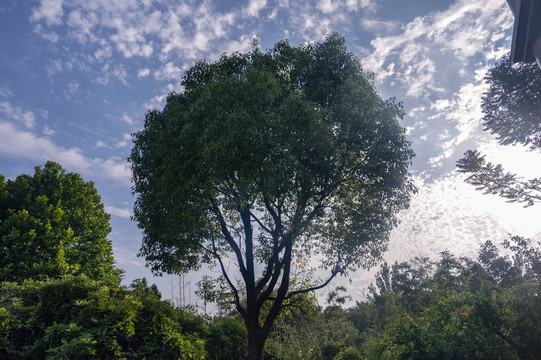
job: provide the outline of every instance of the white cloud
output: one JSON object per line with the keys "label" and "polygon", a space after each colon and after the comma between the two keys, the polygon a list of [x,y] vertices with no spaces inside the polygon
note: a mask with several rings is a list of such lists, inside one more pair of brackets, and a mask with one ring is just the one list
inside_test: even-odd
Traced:
{"label": "white cloud", "polygon": [[331,0],[319,0],[318,5],[317,3],[317,8],[324,13],[331,13],[335,11],[337,6],[336,2],[332,3],[334,2]]}
{"label": "white cloud", "polygon": [[142,69],[140,69],[137,76],[140,78],[147,77],[150,73],[150,69],[146,68]]}
{"label": "white cloud", "polygon": [[346,0],[346,4],[349,8],[353,8],[358,9],[359,7],[369,12],[375,12],[377,9],[378,1],[376,0]]}
{"label": "white cloud", "polygon": [[122,139],[116,143],[115,147],[118,148],[122,148],[132,144],[131,138],[131,134],[129,133],[124,133],[126,134],[122,134]]}
{"label": "white cloud", "polygon": [[89,158],[82,154],[81,150],[77,148],[65,148],[54,143],[47,137],[41,137],[31,132],[18,130],[11,123],[0,121],[0,154],[14,158],[22,158],[34,160],[38,162],[44,162],[48,160],[52,160],[60,163],[67,168],[73,169],[79,173],[112,180],[124,186],[130,186],[131,172],[128,165],[125,160],[115,157],[107,159],[93,158]]}
{"label": "white cloud", "polygon": [[45,29],[41,24],[37,24],[34,29],[33,32],[40,36],[41,37],[53,43],[54,43],[58,42],[60,37],[57,33],[50,31],[45,30]]}
{"label": "white cloud", "polygon": [[[377,82],[381,83],[388,78],[409,87],[409,96],[425,96],[430,93],[440,91],[440,87],[435,84],[434,75],[439,72],[450,71],[445,67],[453,69],[475,55],[482,54],[491,54],[495,52],[493,43],[487,41],[488,34],[494,34],[495,38],[502,39],[502,34],[512,25],[512,16],[508,10],[506,4],[496,0],[486,0],[475,2],[460,0],[444,11],[418,17],[403,26],[401,32],[393,36],[381,36],[375,39],[371,43],[374,49],[363,61],[364,67],[375,73]],[[500,47],[496,52],[500,53]]]}
{"label": "white cloud", "polygon": [[155,71],[153,75],[156,80],[167,80],[165,81],[174,80],[179,80],[181,75],[182,69],[174,65],[173,62],[168,62],[159,69]]}
{"label": "white cloud", "polygon": [[118,208],[110,205],[104,204],[104,208],[105,212],[118,217],[126,219],[130,219],[132,215],[132,210],[129,208]]}
{"label": "white cloud", "polygon": [[267,2],[267,0],[250,0],[248,6],[245,11],[247,15],[252,17],[256,17],[259,15],[259,11],[265,7]]}
{"label": "white cloud", "polygon": [[316,14],[306,13],[303,18],[304,20],[301,28],[303,37],[309,39],[310,41],[314,41],[322,39],[328,34],[332,31],[332,21],[328,18],[321,18]]}
{"label": "white cloud", "polygon": [[104,41],[99,41],[102,43],[101,47],[97,50],[95,51],[94,56],[96,60],[101,61],[112,57],[113,53],[113,47],[109,45]]}
{"label": "white cloud", "polygon": [[144,268],[145,263],[137,257],[137,249],[134,249],[131,247],[116,245],[116,243],[113,249],[114,253],[115,263],[121,266],[133,266],[137,267]]}
{"label": "white cloud", "polygon": [[172,92],[178,93],[182,91],[182,86],[177,82],[173,83],[170,83],[162,90],[160,94],[154,96],[149,102],[144,104],[144,109],[150,110],[162,108],[168,95]]}
{"label": "white cloud", "polygon": [[12,90],[11,90],[9,86],[1,86],[0,89],[0,96],[5,97],[12,97],[14,95]]}
{"label": "white cloud", "polygon": [[131,125],[134,124],[134,120],[127,114],[125,113],[121,116],[121,120]]}
{"label": "white cloud", "polygon": [[507,35],[512,27],[512,17],[505,3],[497,0],[481,0],[476,2],[458,0],[445,10],[418,17],[396,29],[391,35],[383,33],[371,42],[373,48],[364,52],[365,56],[361,61],[365,69],[375,74],[376,84],[382,93],[404,99],[406,104],[413,108],[405,120],[405,125],[418,157],[414,161],[414,169],[423,169],[435,177],[454,168],[456,163],[466,149],[473,148],[487,141],[487,135],[483,133],[481,124],[483,116],[481,106],[483,93],[488,89],[483,79],[489,67],[506,52],[509,47]]}
{"label": "white cloud", "polygon": [[34,8],[31,15],[30,20],[35,22],[39,21],[44,18],[47,25],[58,25],[62,23],[61,17],[63,16],[62,0],[41,0],[39,8]]}
{"label": "white cloud", "polygon": [[541,154],[538,152],[532,152],[528,148],[521,145],[507,146],[500,145],[494,137],[490,136],[493,141],[485,141],[478,145],[477,149],[485,156],[486,161],[498,164],[502,164],[505,170],[516,174],[520,177],[528,179],[537,178],[541,177],[541,167],[536,165],[541,163]]}
{"label": "white cloud", "polygon": [[234,52],[244,53],[250,51],[252,46],[252,41],[257,38],[256,34],[254,33],[250,35],[243,35],[237,40],[232,40],[228,41],[227,46],[222,50],[226,53],[230,54]]}
{"label": "white cloud", "polygon": [[[133,125],[135,122],[132,117],[125,112],[123,112],[122,115],[118,116],[115,116],[108,114],[105,116],[116,121],[121,121],[129,125]],[[127,134],[123,134],[123,137],[127,136],[125,135]]]}
{"label": "white cloud", "polygon": [[121,17],[115,17],[112,22],[114,28],[116,29],[117,33],[112,35],[110,38],[116,45],[117,49],[126,57],[139,56],[148,57],[153,53],[153,48],[151,44],[146,42],[145,38],[141,33],[138,28],[132,25],[126,25]]}
{"label": "white cloud", "polygon": [[[532,207],[525,209],[519,204],[509,204],[503,199],[496,196],[484,195],[469,184],[464,183],[464,176],[455,172],[449,172],[436,181],[427,181],[421,176],[415,177],[415,183],[419,190],[417,194],[413,195],[408,209],[401,211],[398,215],[401,222],[391,233],[388,249],[384,256],[384,260],[391,264],[395,262],[411,261],[416,257],[428,257],[434,260],[439,258],[441,251],[450,251],[454,256],[476,258],[481,245],[488,240],[498,245],[509,237],[509,234],[522,236],[541,241],[541,228],[538,220],[541,216],[541,207]],[[351,283],[339,279],[335,282],[347,287],[354,297],[362,298],[364,291],[369,284],[374,282],[374,276],[378,268],[367,271],[360,271],[350,274]]]}
{"label": "white cloud", "polygon": [[56,60],[52,60],[48,66],[46,68],[48,75],[51,76],[63,70],[64,68],[62,64],[62,61],[58,59],[54,59]]}
{"label": "white cloud", "polygon": [[91,12],[82,13],[80,8],[69,12],[67,24],[70,29],[70,34],[82,44],[86,43],[88,39],[93,42],[97,40],[96,36],[93,34],[93,30],[99,23],[98,17],[95,13]]}
{"label": "white cloud", "polygon": [[2,101],[0,104],[0,113],[4,115],[7,119],[15,121],[22,124],[27,128],[33,128],[36,122],[35,115],[31,110],[25,110],[18,106],[14,106],[10,103],[6,101]]}
{"label": "white cloud", "polygon": [[422,114],[426,109],[427,108],[423,105],[421,105],[416,107],[415,107],[410,110],[409,111],[407,115],[410,117],[416,117],[419,115],[417,114]]}
{"label": "white cloud", "polygon": [[278,14],[278,8],[274,8],[270,14],[268,15],[268,19],[274,20],[274,18],[275,20]]}
{"label": "white cloud", "polygon": [[399,215],[401,222],[397,228],[393,231],[388,252],[385,256],[389,261],[406,261],[411,259],[415,256],[429,256],[435,258],[441,251],[448,250],[458,256],[475,257],[480,245],[487,240],[499,243],[507,238],[509,233],[529,237],[539,236],[540,227],[537,220],[541,215],[541,208],[531,208],[525,209],[519,204],[507,204],[504,199],[494,196],[484,195],[469,184],[464,183],[464,175],[452,172],[433,182],[426,182],[420,177],[416,177],[416,182],[419,192],[412,197],[409,209],[402,211]]}
{"label": "white cloud", "polygon": [[[481,81],[477,83],[467,83],[461,86],[458,92],[450,99],[440,99],[436,101],[431,105],[431,109],[436,112],[430,117],[437,121],[443,121],[452,125],[456,132],[455,136],[450,136],[447,129],[443,129],[443,134],[436,146],[441,152],[429,159],[429,163],[434,165],[441,166],[441,161],[454,155],[458,145],[464,142],[474,140],[480,129],[483,116],[481,105],[484,92],[489,88],[485,82]],[[479,136],[483,137],[484,133]]]}
{"label": "white cloud", "polygon": [[111,76],[118,79],[125,85],[127,85],[127,72],[125,66],[122,64],[116,64],[112,66],[108,63],[106,63],[101,68],[103,75],[95,78],[94,81],[100,84],[105,85],[109,84]]}
{"label": "white cloud", "polygon": [[145,109],[150,110],[161,108],[165,102],[165,100],[169,92],[164,92],[164,93],[153,96],[149,102],[144,104]]}
{"label": "white cloud", "polygon": [[79,83],[78,83],[74,81],[70,81],[68,84],[68,89],[70,93],[71,94],[73,95],[77,90],[79,87]]}
{"label": "white cloud", "polygon": [[[184,10],[178,13],[171,11],[161,17],[161,26],[157,35],[162,42],[161,49],[161,58],[164,62],[170,57],[172,53],[177,52],[185,59],[194,59],[210,49],[210,44],[222,39],[227,35],[228,31],[235,23],[235,13],[217,14],[206,1],[204,2],[195,9]],[[221,53],[220,48],[223,44],[218,42],[214,44],[217,56]],[[191,28],[189,34],[184,28]],[[181,23],[186,25],[185,27],[181,26]],[[184,14],[189,11],[189,15]]]}
{"label": "white cloud", "polygon": [[426,57],[421,59],[416,59],[416,61],[411,61],[403,74],[402,82],[409,85],[405,94],[406,96],[415,97],[420,97],[424,95],[427,95],[431,92],[443,92],[444,90],[436,84],[435,80],[436,66],[435,61]]}
{"label": "white cloud", "polygon": [[43,127],[42,132],[44,135],[49,136],[50,136],[56,133],[56,131],[52,129],[47,125],[45,124]]}
{"label": "white cloud", "polygon": [[396,21],[387,21],[368,18],[364,17],[360,21],[361,26],[366,30],[376,33],[386,33],[395,31],[399,27],[400,23]]}
{"label": "white cloud", "polygon": [[79,83],[78,83],[74,81],[70,81],[68,84],[67,88],[68,89],[64,90],[64,96],[66,100],[69,100],[73,98],[79,87]]}

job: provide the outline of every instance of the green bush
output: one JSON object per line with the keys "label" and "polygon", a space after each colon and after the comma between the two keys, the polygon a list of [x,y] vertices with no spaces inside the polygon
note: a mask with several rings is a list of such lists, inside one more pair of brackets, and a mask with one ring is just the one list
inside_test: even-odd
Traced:
{"label": "green bush", "polygon": [[205,343],[204,338],[206,326],[202,318],[192,314],[187,314],[173,307],[169,302],[161,300],[155,287],[148,287],[145,281],[136,281],[130,290],[117,286],[111,282],[92,280],[84,276],[69,275],[61,278],[38,281],[28,280],[21,283],[0,283],[0,358],[15,359],[81,359],[98,358],[131,359],[203,359],[205,355]]}
{"label": "green bush", "polygon": [[247,348],[247,332],[242,320],[235,318],[215,318],[208,327],[208,334],[206,344],[207,359],[212,360],[244,359],[248,355]]}
{"label": "green bush", "polygon": [[352,347],[348,347],[339,352],[334,358],[333,360],[361,360],[362,358],[361,353],[356,349]]}

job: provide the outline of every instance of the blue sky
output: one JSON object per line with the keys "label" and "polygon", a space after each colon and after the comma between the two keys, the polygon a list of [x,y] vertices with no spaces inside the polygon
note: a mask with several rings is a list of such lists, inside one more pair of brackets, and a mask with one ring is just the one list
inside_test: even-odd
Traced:
{"label": "blue sky", "polygon": [[[526,209],[492,196],[484,196],[463,182],[463,177],[455,172],[455,163],[467,149],[481,149],[491,161],[502,162],[510,169],[529,177],[540,176],[541,157],[518,147],[502,148],[482,128],[481,97],[486,88],[483,78],[488,68],[509,51],[513,19],[505,0],[378,0],[245,0],[241,1],[157,0],[2,0],[0,6],[0,173],[11,179],[22,173],[32,174],[34,166],[53,160],[95,182],[107,211],[111,213],[112,239],[118,266],[124,269],[126,282],[139,277],[152,278],[142,259],[136,257],[140,242],[140,231],[129,219],[133,201],[130,188],[130,172],[126,160],[131,148],[130,134],[142,128],[145,114],[148,110],[161,107],[168,92],[180,90],[179,81],[182,73],[198,59],[215,60],[224,52],[249,50],[253,38],[258,38],[262,48],[267,49],[286,37],[293,44],[319,41],[334,30],[345,36],[349,50],[358,56],[365,69],[374,72],[376,86],[384,98],[394,96],[403,101],[407,115],[403,122],[416,153],[412,173],[420,190],[412,200],[410,209],[400,214],[402,222],[393,234],[386,257],[389,261],[410,259],[415,256],[436,256],[440,251],[449,250],[458,255],[475,256],[480,244],[489,239],[499,244],[510,233],[541,239],[540,206]],[[354,295],[361,296],[362,290],[372,279],[372,273],[358,272],[347,283]],[[155,279],[167,296],[170,292],[167,278]]]}

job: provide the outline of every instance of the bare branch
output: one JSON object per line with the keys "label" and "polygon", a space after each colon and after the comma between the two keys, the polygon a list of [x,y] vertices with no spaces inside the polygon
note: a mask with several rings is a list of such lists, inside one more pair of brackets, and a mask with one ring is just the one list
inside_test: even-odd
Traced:
{"label": "bare branch", "polygon": [[274,232],[270,229],[264,224],[262,222],[257,216],[250,211],[250,214],[251,216],[263,230],[272,235],[273,233]]}
{"label": "bare branch", "polygon": [[335,278],[337,274],[341,273],[344,269],[346,265],[340,267],[339,268],[337,264],[332,271],[330,276],[327,280],[320,284],[315,286],[304,289],[292,291],[285,298],[286,300],[296,295],[313,291],[318,290],[326,286]]}
{"label": "bare branch", "polygon": [[234,252],[237,258],[241,273],[243,277],[246,280],[247,271],[245,266],[240,248],[233,238],[230,233],[226,222],[218,206],[212,198],[211,201],[213,211],[217,217],[220,224],[221,229],[226,241],[230,245]]}
{"label": "bare branch", "polygon": [[238,291],[236,287],[235,287],[228,274],[223,263],[222,259],[217,251],[214,239],[212,240],[213,250],[211,252],[218,261],[223,275],[231,289],[232,289],[235,300],[235,304],[237,309],[242,316],[246,316],[246,312],[242,307],[240,303],[240,299]]}

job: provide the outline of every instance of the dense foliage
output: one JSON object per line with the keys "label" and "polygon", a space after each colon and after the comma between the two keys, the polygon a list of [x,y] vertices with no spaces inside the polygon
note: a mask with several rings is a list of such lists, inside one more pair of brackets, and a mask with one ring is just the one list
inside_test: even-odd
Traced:
{"label": "dense foliage", "polygon": [[352,359],[538,359],[541,352],[541,248],[531,246],[528,240],[518,237],[514,237],[504,243],[504,249],[512,255],[503,257],[491,242],[487,242],[482,246],[477,259],[457,258],[445,251],[437,262],[425,258],[392,265],[383,264],[371,288],[369,301],[357,302],[354,307],[344,309],[338,304],[332,305],[320,312],[298,312],[286,321],[278,322],[267,347],[271,359],[322,359],[327,360]]}
{"label": "dense foliage", "polygon": [[[348,296],[341,287],[331,292],[325,308],[320,307],[314,296],[309,296],[287,308],[277,319],[265,347],[265,358],[278,360],[416,359],[537,359],[541,349],[541,248],[532,246],[526,238],[514,237],[503,244],[510,256],[502,256],[494,244],[487,242],[482,246],[477,259],[457,258],[445,251],[437,262],[425,258],[392,265],[383,264],[370,290],[370,298],[345,309],[343,300]],[[21,283],[2,283],[0,289],[0,358],[13,359],[203,359],[218,360],[245,359],[248,353],[246,330],[242,319],[232,314],[219,317],[204,316],[173,307],[170,302],[161,300],[155,286],[148,286],[145,280],[137,280],[128,288],[82,276],[67,275],[62,278],[46,280],[26,280]]]}
{"label": "dense foliage", "polygon": [[37,166],[33,176],[21,175],[12,181],[0,176],[0,281],[0,359],[202,359],[205,355],[206,324],[202,318],[176,309],[168,302],[162,300],[155,286],[148,287],[145,280],[136,280],[129,289],[120,286],[120,271],[114,267],[111,242],[106,238],[110,231],[109,220],[97,191],[91,182],[85,182],[78,174],[65,172],[59,164],[48,161],[43,168]]}
{"label": "dense foliage", "polygon": [[85,182],[77,173],[66,173],[59,164],[50,161],[42,168],[36,166],[34,175],[20,175],[14,180],[5,181],[5,177],[0,174],[0,281],[22,281],[26,279],[41,279],[47,277],[57,277],[69,274],[86,276],[92,279],[117,278],[120,273],[114,266],[111,241],[107,239],[110,229],[109,222],[110,216],[105,212],[100,198],[92,182]]}
{"label": "dense foliage", "polygon": [[[224,55],[215,63],[199,61],[185,73],[182,82],[183,92],[170,94],[163,110],[147,112],[144,130],[134,134],[134,147],[130,156],[136,199],[134,215],[144,233],[141,253],[155,272],[174,273],[197,269],[203,263],[217,264],[230,288],[238,313],[243,317],[248,331],[250,359],[261,359],[263,345],[275,320],[289,299],[301,293],[323,287],[335,276],[357,268],[371,266],[385,249],[389,233],[396,223],[396,213],[407,206],[413,187],[407,172],[413,154],[399,121],[403,115],[402,105],[394,99],[382,100],[357,58],[346,49],[344,37],[333,33],[324,42],[293,47],[285,40],[264,54],[257,47],[245,54]],[[305,270],[302,266],[308,260],[322,259],[320,266],[329,270],[329,279],[301,288],[292,289],[289,279]],[[226,270],[225,260],[235,262],[239,271],[238,275]],[[263,316],[262,309],[269,304],[269,311]]]}
{"label": "dense foliage", "polygon": [[485,79],[490,86],[488,92],[484,94],[482,105],[485,129],[496,135],[501,145],[508,145],[521,144],[536,149],[541,148],[541,71],[536,63],[523,63],[513,64],[510,57],[506,57],[490,69]]}
{"label": "dense foliage", "polygon": [[155,287],[147,287],[145,280],[134,282],[130,289],[124,289],[115,284],[79,276],[69,275],[58,279],[42,280],[26,280],[21,283],[2,283],[0,287],[0,358],[7,359],[201,359],[205,357],[204,341],[206,326],[202,318],[176,309],[168,302],[160,300],[160,296]]}

